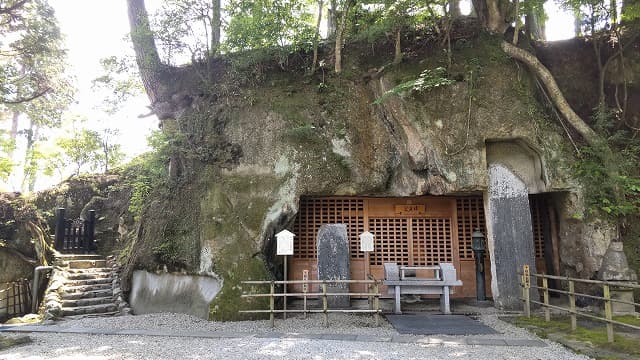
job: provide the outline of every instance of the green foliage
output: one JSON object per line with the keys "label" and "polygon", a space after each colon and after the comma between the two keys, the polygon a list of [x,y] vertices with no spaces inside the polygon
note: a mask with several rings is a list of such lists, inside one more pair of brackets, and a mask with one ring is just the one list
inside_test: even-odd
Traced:
{"label": "green foliage", "polygon": [[231,19],[225,28],[227,38],[223,47],[228,51],[238,51],[263,48],[276,48],[280,50],[278,56],[281,63],[285,63],[286,59],[290,53],[311,49],[315,35],[313,24],[313,15],[307,11],[307,7],[305,1],[287,0],[261,0],[257,1],[237,0],[231,0],[226,7]]}
{"label": "green foliage", "polygon": [[6,180],[10,175],[14,166],[13,162],[9,155],[13,151],[15,147],[15,142],[8,135],[6,131],[0,130],[0,180]]}
{"label": "green foliage", "polygon": [[143,93],[144,89],[142,84],[133,59],[131,58],[119,58],[115,56],[111,56],[100,60],[100,64],[104,72],[104,74],[92,80],[92,89],[107,94],[103,101],[102,107],[105,113],[109,115],[113,115],[119,112],[125,102],[135,96]]}
{"label": "green foliage", "polygon": [[[586,199],[588,206],[588,214],[596,214],[623,225],[628,216],[640,214],[640,170],[637,165],[640,161],[640,142],[628,136],[624,131],[614,131],[613,126],[612,114],[603,108],[596,109],[594,120],[596,131],[606,136],[602,143],[582,148],[580,157],[574,166],[575,173],[580,179],[585,189]],[[605,147],[611,147],[618,151],[607,151]]]}
{"label": "green foliage", "polygon": [[79,175],[82,169],[93,171],[99,166],[100,158],[101,143],[100,134],[92,130],[82,129],[74,132],[68,137],[58,139],[56,143],[62,149],[65,162],[74,166],[74,174]]}
{"label": "green foliage", "polygon": [[63,78],[65,53],[63,47],[59,28],[52,9],[45,0],[20,1],[16,0],[2,1],[2,9],[9,9],[0,13],[0,59],[0,103],[9,106],[25,106],[36,99],[44,97],[48,101],[41,102],[41,106],[65,96],[69,87],[67,80]]}
{"label": "green foliage", "polygon": [[164,264],[172,268],[185,268],[186,259],[184,255],[184,250],[180,246],[180,242],[171,236],[176,234],[166,234],[168,237],[167,241],[163,242],[157,246],[153,248],[153,252],[154,256],[156,256],[159,263]]}
{"label": "green foliage", "polygon": [[164,0],[161,8],[153,17],[153,25],[156,41],[163,52],[166,62],[172,64],[196,60],[200,61],[213,57],[218,50],[220,34],[220,0]]}
{"label": "green foliage", "polygon": [[107,128],[102,130],[100,137],[101,153],[97,160],[105,173],[119,164],[124,159],[125,155],[121,149],[121,145],[115,142],[115,140],[119,134],[119,130]]}
{"label": "green foliage", "polygon": [[391,96],[402,96],[407,93],[416,92],[421,92],[430,91],[436,88],[453,84],[456,81],[448,78],[446,69],[442,67],[438,67],[433,69],[426,69],[415,79],[404,82],[385,92],[380,98],[376,99],[375,104],[380,104]]}
{"label": "green foliage", "polygon": [[153,190],[166,184],[167,178],[167,167],[172,146],[171,142],[165,134],[161,131],[155,131],[147,139],[148,143],[152,150],[135,158],[123,169],[123,173],[125,181],[132,189],[132,193],[129,205],[129,211],[137,218],[141,215],[146,205],[146,201]]}

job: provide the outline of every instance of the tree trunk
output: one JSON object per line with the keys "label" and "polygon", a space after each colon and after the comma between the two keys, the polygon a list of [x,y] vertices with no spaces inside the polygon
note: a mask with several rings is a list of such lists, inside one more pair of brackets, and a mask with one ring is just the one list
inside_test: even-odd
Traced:
{"label": "tree trunk", "polygon": [[450,16],[454,19],[459,17],[461,16],[460,5],[460,0],[449,0],[449,12]]}
{"label": "tree trunk", "polygon": [[109,143],[104,139],[103,138],[102,145],[102,146],[104,154],[104,169],[103,173],[105,174],[108,172],[109,160]]}
{"label": "tree trunk", "polygon": [[336,32],[335,49],[335,67],[334,69],[336,73],[342,73],[342,51],[344,40],[344,34],[346,27],[347,20],[350,9],[354,2],[353,0],[346,0],[342,13],[340,25]]}
{"label": "tree trunk", "polygon": [[13,144],[8,153],[8,157],[13,160],[13,157],[15,149],[15,143],[17,139],[17,135],[19,124],[19,122],[20,112],[14,110],[12,114],[12,120],[10,132],[10,139],[12,140]]}
{"label": "tree trunk", "polygon": [[529,11],[525,16],[525,30],[528,38],[535,40],[543,40],[546,38],[545,34],[544,23],[537,15]]}
{"label": "tree trunk", "polygon": [[512,43],[517,46],[519,37],[520,26],[519,11],[519,0],[515,0],[515,17],[514,15],[515,21],[515,27],[514,32],[513,41]]}
{"label": "tree trunk", "polygon": [[217,54],[220,43],[221,29],[221,0],[212,0],[212,17],[210,26],[211,30],[211,37],[210,52],[209,56],[210,58]]}
{"label": "tree trunk", "polygon": [[318,12],[316,24],[315,34],[314,41],[313,58],[311,70],[311,74],[315,74],[318,58],[318,45],[320,37],[320,32],[319,34],[321,24],[323,4],[323,0],[318,0]]}
{"label": "tree trunk", "polygon": [[337,19],[336,20],[337,14],[337,0],[330,0],[330,5],[328,10],[327,23],[327,37],[330,38],[336,35]]}
{"label": "tree trunk", "polygon": [[567,102],[549,70],[532,54],[507,42],[502,42],[502,49],[510,56],[526,64],[529,68],[542,82],[554,104],[562,115],[579,134],[592,146],[597,145],[601,139],[573,110]]}
{"label": "tree trunk", "polygon": [[129,21],[131,33],[130,34],[134,49],[141,79],[152,105],[162,100],[164,93],[161,78],[162,66],[156,46],[153,34],[151,30],[144,0],[127,0]]}
{"label": "tree trunk", "polygon": [[506,21],[506,17],[508,8],[501,0],[486,0],[486,20],[484,23],[486,29],[490,32],[494,33],[503,34],[509,25]]}
{"label": "tree trunk", "polygon": [[472,9],[472,14],[475,14],[481,24],[486,24],[487,12],[486,4],[484,0],[472,0],[472,5],[473,11]]}
{"label": "tree trunk", "polygon": [[29,192],[33,191],[36,179],[37,165],[33,163],[34,161],[33,157],[34,155],[33,150],[38,137],[39,130],[37,124],[36,126],[32,120],[30,120],[29,128],[26,133],[27,135],[27,140],[23,165],[23,178],[21,184],[21,192]]}
{"label": "tree trunk", "polygon": [[395,53],[393,63],[394,65],[401,64],[403,55],[401,49],[401,29],[402,28],[398,27],[395,32]]}

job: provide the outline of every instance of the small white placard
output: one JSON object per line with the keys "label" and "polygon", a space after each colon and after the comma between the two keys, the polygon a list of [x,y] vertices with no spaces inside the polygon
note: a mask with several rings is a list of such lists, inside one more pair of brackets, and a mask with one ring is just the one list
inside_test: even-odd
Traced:
{"label": "small white placard", "polygon": [[277,255],[293,255],[293,242],[294,234],[287,230],[284,230],[276,234],[277,248]]}
{"label": "small white placard", "polygon": [[365,252],[370,252],[374,251],[374,235],[367,231],[365,232],[364,232],[359,235],[360,239],[360,251]]}

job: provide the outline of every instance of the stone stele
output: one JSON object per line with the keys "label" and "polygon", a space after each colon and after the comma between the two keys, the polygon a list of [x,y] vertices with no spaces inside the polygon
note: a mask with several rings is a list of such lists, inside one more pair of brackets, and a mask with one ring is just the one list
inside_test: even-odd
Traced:
{"label": "stone stele", "polygon": [[[623,251],[623,243],[618,241],[612,241],[609,246],[603,258],[601,266],[598,272],[598,279],[606,281],[624,282],[637,283],[637,274],[629,267],[625,253]],[[619,286],[611,286],[611,299],[620,300],[633,303],[634,301],[633,289]],[[635,314],[635,306],[626,303],[612,302],[612,310],[615,315]]]}
{"label": "stone stele", "polygon": [[[325,224],[320,227],[317,237],[318,271],[318,280],[348,280],[350,277],[350,267],[349,242],[346,225],[342,224]],[[350,301],[349,296],[329,296],[327,305],[331,308],[345,308],[350,306]],[[349,293],[349,288],[348,284],[329,284],[326,289],[330,293]]]}

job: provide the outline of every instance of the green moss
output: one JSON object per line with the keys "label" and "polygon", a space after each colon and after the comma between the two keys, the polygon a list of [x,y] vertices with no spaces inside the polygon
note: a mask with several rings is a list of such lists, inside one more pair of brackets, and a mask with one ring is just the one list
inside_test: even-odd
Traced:
{"label": "green moss", "polygon": [[3,350],[7,349],[13,346],[17,346],[18,345],[31,343],[33,341],[27,336],[13,337],[9,337],[1,336],[0,334],[0,351]]}
{"label": "green moss", "polygon": [[214,300],[210,305],[209,319],[214,320],[225,321],[264,318],[264,316],[253,314],[249,314],[239,313],[243,310],[263,310],[268,309],[269,303],[268,298],[241,298],[243,291],[256,293],[269,291],[256,291],[254,286],[243,285],[241,281],[254,280],[272,280],[263,261],[258,258],[245,258],[240,261],[232,264],[227,264],[225,260],[220,263],[220,266],[225,269],[223,287]]}
{"label": "green moss", "polygon": [[319,135],[319,131],[314,126],[307,124],[289,129],[288,129],[285,135],[287,140],[291,143],[301,145],[307,145],[314,144],[319,145],[322,143],[322,139]]}
{"label": "green moss", "polygon": [[528,328],[540,336],[546,338],[551,334],[560,335],[570,340],[588,343],[597,348],[603,348],[612,351],[634,356],[640,356],[640,347],[638,347],[638,340],[626,337],[619,334],[614,334],[614,343],[609,343],[607,339],[606,327],[602,324],[598,323],[596,326],[587,328],[579,325],[576,330],[572,332],[570,326],[570,321],[568,317],[563,317],[553,318],[551,321],[547,322],[541,317],[534,316],[530,318],[520,317],[515,320],[515,325]]}
{"label": "green moss", "polygon": [[640,326],[640,318],[639,316],[625,315],[623,316],[615,316],[614,315],[613,320],[627,324],[635,326]]}

